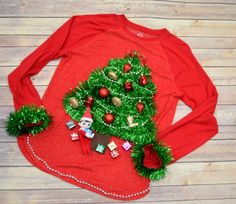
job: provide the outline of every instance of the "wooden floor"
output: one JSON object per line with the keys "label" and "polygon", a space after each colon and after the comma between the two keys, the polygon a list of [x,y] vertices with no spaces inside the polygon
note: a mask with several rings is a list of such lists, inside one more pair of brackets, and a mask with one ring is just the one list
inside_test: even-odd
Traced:
{"label": "wooden floor", "polygon": [[[86,190],[78,188],[41,171],[29,164],[21,154],[19,150],[15,139],[6,135],[4,128],[4,121],[13,107],[12,98],[7,81],[7,76],[19,63],[48,37],[56,29],[64,22],[73,15],[92,13],[124,13],[130,21],[155,29],[166,27],[171,31],[189,44],[195,55],[218,89],[219,97],[217,108],[215,113],[219,124],[219,133],[214,138],[198,149],[169,167],[168,177],[160,182],[153,182],[150,194],[135,203],[205,204],[227,204],[236,203],[236,0],[168,0],[164,1],[146,0],[128,0],[83,1],[61,0],[54,1],[42,0],[19,1],[15,0],[8,1],[0,0],[0,127],[0,204],[15,203],[115,203],[119,201],[109,199]],[[42,96],[59,61],[51,61],[40,73],[31,79]],[[179,104],[176,114],[175,121],[181,118],[190,111],[185,105]]]}

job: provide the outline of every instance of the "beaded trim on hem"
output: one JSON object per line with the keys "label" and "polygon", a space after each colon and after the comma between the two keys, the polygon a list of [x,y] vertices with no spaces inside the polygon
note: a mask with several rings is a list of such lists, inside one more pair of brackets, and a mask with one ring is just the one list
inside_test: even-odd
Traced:
{"label": "beaded trim on hem", "polygon": [[48,169],[51,171],[56,173],[61,176],[73,179],[74,180],[78,183],[87,185],[92,188],[98,191],[99,191],[105,195],[112,196],[118,198],[131,198],[137,196],[138,196],[147,192],[150,190],[150,186],[144,190],[140,192],[132,194],[126,195],[116,194],[108,192],[100,188],[85,181],[80,180],[77,178],[69,174],[65,174],[58,171],[59,170],[54,169],[48,165],[46,161],[45,161],[37,155],[36,154],[33,149],[33,148],[30,143],[30,139],[28,135],[27,138],[27,144],[31,152],[35,158],[43,163],[46,167]]}

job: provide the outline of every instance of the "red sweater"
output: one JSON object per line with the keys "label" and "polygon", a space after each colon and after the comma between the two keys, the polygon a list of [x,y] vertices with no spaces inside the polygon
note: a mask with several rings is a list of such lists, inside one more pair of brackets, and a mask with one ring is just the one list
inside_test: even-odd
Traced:
{"label": "red sweater", "polygon": [[[21,62],[19,66],[8,76],[9,85],[13,95],[15,109],[20,108],[23,104],[33,103],[37,105],[44,105],[54,119],[49,128],[33,138],[25,137],[18,137],[18,144],[25,157],[35,166],[66,181],[109,197],[126,200],[139,198],[147,194],[149,190],[149,180],[139,176],[135,171],[129,154],[121,152],[120,159],[112,160],[108,154],[100,155],[95,153],[92,157],[84,156],[76,144],[68,140],[68,130],[65,123],[70,118],[65,112],[61,101],[68,89],[75,87],[79,81],[87,80],[91,71],[97,67],[104,67],[110,58],[123,57],[130,49],[141,50],[141,54],[147,57],[147,63],[152,73],[152,79],[158,88],[158,93],[154,100],[158,108],[158,113],[153,119],[158,124],[159,132],[158,137],[172,148],[174,162],[196,149],[214,136],[218,131],[217,121],[213,114],[217,101],[217,90],[194,56],[189,46],[179,38],[169,32],[166,28],[155,30],[129,21],[124,14],[92,14],[88,15],[74,15],[62,25],[44,42]],[[42,99],[41,99],[30,78],[40,72],[47,63],[61,57],[62,58]],[[180,99],[193,111],[174,124],[172,122],[177,104]],[[122,139],[114,138],[115,142],[119,145],[123,143]]]}

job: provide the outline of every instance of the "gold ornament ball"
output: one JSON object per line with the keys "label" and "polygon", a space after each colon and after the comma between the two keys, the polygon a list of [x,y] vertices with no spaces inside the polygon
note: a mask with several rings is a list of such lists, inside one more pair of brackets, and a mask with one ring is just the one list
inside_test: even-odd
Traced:
{"label": "gold ornament ball", "polygon": [[78,108],[79,106],[78,100],[75,98],[73,97],[69,99],[69,101],[70,105],[74,108]]}
{"label": "gold ornament ball", "polygon": [[113,97],[112,100],[113,104],[118,107],[119,107],[123,104],[122,103],[121,99],[117,97]]}
{"label": "gold ornament ball", "polygon": [[109,73],[108,71],[108,76],[113,80],[117,80],[118,78],[115,72],[110,71]]}

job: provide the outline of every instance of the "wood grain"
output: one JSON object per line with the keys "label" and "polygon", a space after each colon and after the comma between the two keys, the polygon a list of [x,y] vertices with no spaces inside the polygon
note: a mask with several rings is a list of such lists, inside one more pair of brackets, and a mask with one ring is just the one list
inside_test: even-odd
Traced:
{"label": "wood grain", "polygon": [[[218,105],[216,108],[215,114],[214,114],[217,119],[218,124],[221,125],[235,125],[236,123],[236,105]],[[6,119],[10,112],[13,112],[14,110],[12,106],[4,106],[2,107],[1,108],[0,123],[0,127],[5,127],[5,123]],[[185,106],[177,106],[177,109],[173,123],[179,120],[191,112],[191,109]]]}
{"label": "wood grain", "polygon": [[[227,4],[217,4],[213,1],[204,5],[190,2],[172,1],[173,2],[165,1],[151,1],[139,0],[137,4],[135,4],[131,1],[120,0],[115,2],[111,0],[101,1],[97,1],[96,4],[91,4],[89,0],[79,1],[69,1],[57,0],[56,3],[44,0],[39,1],[35,0],[19,2],[15,0],[12,0],[10,4],[3,2],[0,11],[1,15],[5,17],[14,15],[19,17],[32,16],[43,17],[47,16],[54,17],[62,17],[79,14],[93,13],[122,12],[126,12],[134,16],[150,16],[154,18],[181,19],[205,19],[220,20],[218,19],[230,20],[235,17],[235,10],[236,6],[233,2],[229,7]],[[14,12],[16,7],[20,8],[17,13]]]}
{"label": "wood grain", "polygon": [[[198,59],[202,66],[231,66],[236,67],[236,49],[192,49],[192,51],[196,58]],[[36,48],[34,47],[0,47],[0,66],[18,66],[21,61],[32,53]],[[48,65],[57,65],[60,59],[56,59],[49,62]]]}
{"label": "wood grain", "polygon": [[[135,201],[135,203],[145,203],[147,202],[153,204],[158,202],[165,203],[180,203],[191,204],[195,203],[206,204],[200,199],[205,199],[210,204],[222,204],[223,199],[227,204],[231,204],[236,199],[230,200],[234,196],[233,190],[236,190],[236,184],[230,184],[226,185],[222,184],[220,185],[213,185],[209,186],[203,185],[177,186],[159,186],[155,187],[153,186],[150,192],[146,197],[139,200]],[[61,189],[54,189],[46,190],[42,189],[34,190],[14,190],[13,192],[8,190],[0,191],[0,196],[3,201],[14,201],[14,198],[18,198],[19,203],[24,203],[30,197],[32,202],[37,203],[63,203],[94,203],[94,199],[98,203],[117,203],[120,201],[113,201],[110,199],[94,194],[90,195],[89,191],[82,189]],[[124,203],[129,203],[127,202],[121,202]]]}
{"label": "wood grain", "polygon": [[[200,147],[168,167],[169,173],[165,179],[159,182],[152,182],[151,190],[149,194],[143,198],[129,203],[168,204],[236,204],[236,74],[236,1],[232,0],[227,1],[219,0],[164,0],[160,1],[154,0],[121,0],[89,1],[61,0],[53,1],[39,0],[23,1],[13,0],[11,1],[0,1],[0,135],[0,203],[8,204],[25,203],[120,203],[120,201],[109,199],[65,182],[55,177],[45,173],[34,167],[25,159],[18,148],[16,138],[9,137],[5,130],[5,121],[10,112],[14,110],[12,96],[8,86],[7,75],[17,67],[19,63],[39,46],[60,26],[72,16],[93,13],[125,13],[128,19],[133,22],[154,29],[159,29],[164,27],[184,41],[189,44],[203,68],[216,86],[219,96],[215,114],[219,125],[219,133],[210,140]],[[60,60],[51,60],[39,74],[30,78],[42,97]],[[187,107],[181,101],[178,105],[173,123],[179,120],[189,113],[191,109]]]}
{"label": "wood grain", "polygon": [[[199,148],[191,153],[180,160],[181,164],[183,161],[184,163],[189,162],[203,162],[224,161],[232,161],[236,160],[236,148],[234,148],[236,145],[236,140],[211,140],[204,145]],[[31,166],[31,164],[22,156],[17,144],[18,143],[0,143],[0,166]],[[78,146],[80,145],[78,142]]]}
{"label": "wood grain", "polygon": [[[189,44],[192,48],[205,48],[203,49],[210,48],[216,49],[223,48],[228,48],[228,49],[232,48],[236,48],[236,38],[234,37],[230,38],[224,37],[206,37],[204,36],[200,37],[182,36],[184,37],[179,36],[182,40]],[[34,34],[30,35],[24,34],[14,35],[14,38],[11,37],[11,35],[3,34],[1,35],[0,36],[0,46],[3,47],[36,47],[42,44],[49,36],[50,35],[36,35]]]}
{"label": "wood grain", "polygon": [[[236,26],[235,21],[214,20],[202,20],[196,19],[192,20],[164,19],[159,19],[148,17],[142,17],[144,18],[136,17],[131,17],[126,13],[127,18],[131,21],[138,24],[154,29],[157,29],[169,26],[167,29],[174,34],[178,36],[205,37],[236,37]],[[23,35],[50,35],[65,22],[72,16],[70,16],[63,18],[50,18],[46,17],[42,18],[31,17],[27,18],[1,18],[0,31],[0,35]]]}
{"label": "wood grain", "polygon": [[[236,162],[229,161],[227,162],[205,162],[183,163],[177,162],[173,164],[169,165],[168,170],[169,174],[166,178],[158,182],[152,182],[152,186],[163,186],[194,185],[200,185],[233,184],[236,182]],[[66,182],[59,182],[58,178],[42,171],[34,167],[23,167],[25,166],[18,167],[10,166],[0,167],[0,181],[2,190],[17,189],[38,189],[73,188],[78,188],[73,185]],[[24,175],[21,174],[24,172]]]}
{"label": "wood grain", "polygon": [[[236,67],[204,67],[204,70],[208,75],[214,83],[215,85],[222,86],[235,86],[236,84]],[[36,75],[32,77],[31,78],[33,82],[33,84],[37,86],[48,85],[55,71],[56,67],[56,65],[47,65]],[[14,70],[17,66],[18,65],[14,66],[6,66],[0,67],[1,72],[0,79],[0,86],[8,86],[7,75]]]}

